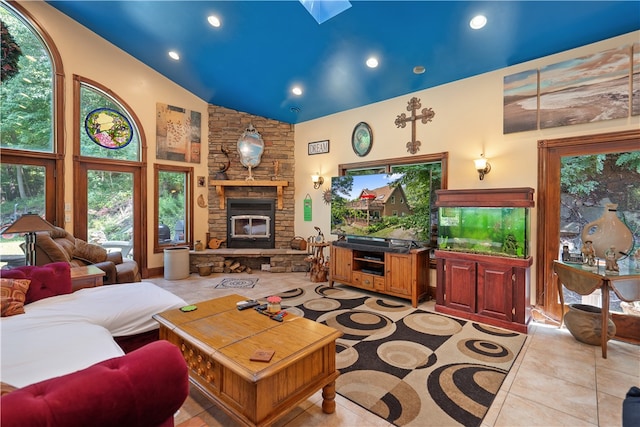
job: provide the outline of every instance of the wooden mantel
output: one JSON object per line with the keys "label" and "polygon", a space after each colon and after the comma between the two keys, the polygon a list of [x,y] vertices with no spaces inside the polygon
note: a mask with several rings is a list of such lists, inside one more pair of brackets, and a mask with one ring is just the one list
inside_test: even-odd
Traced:
{"label": "wooden mantel", "polygon": [[225,187],[277,187],[277,207],[279,210],[283,209],[283,188],[288,186],[288,181],[282,180],[278,181],[274,180],[210,180],[210,185],[216,187],[216,192],[219,198],[219,203],[220,209],[225,209],[225,205],[226,201],[225,196]]}

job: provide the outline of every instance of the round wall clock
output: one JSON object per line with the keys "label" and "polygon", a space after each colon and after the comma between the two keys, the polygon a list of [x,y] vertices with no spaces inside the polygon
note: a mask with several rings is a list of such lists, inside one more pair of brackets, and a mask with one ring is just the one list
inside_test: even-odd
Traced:
{"label": "round wall clock", "polygon": [[118,149],[123,148],[131,142],[133,135],[132,127],[127,118],[121,112],[108,108],[99,108],[90,112],[85,119],[85,130],[92,141],[104,148],[111,149]]}
{"label": "round wall clock", "polygon": [[368,124],[364,122],[359,122],[355,127],[352,134],[352,147],[354,151],[358,156],[363,157],[367,155],[370,151],[372,146],[372,142],[373,138],[371,129]]}

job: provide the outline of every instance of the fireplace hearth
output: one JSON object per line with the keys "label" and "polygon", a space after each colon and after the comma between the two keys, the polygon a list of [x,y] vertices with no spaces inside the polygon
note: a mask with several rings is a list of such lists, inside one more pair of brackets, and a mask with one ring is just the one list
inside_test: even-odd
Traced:
{"label": "fireplace hearth", "polygon": [[275,247],[275,200],[271,199],[235,199],[229,198],[227,201],[227,248],[254,248],[271,249]]}

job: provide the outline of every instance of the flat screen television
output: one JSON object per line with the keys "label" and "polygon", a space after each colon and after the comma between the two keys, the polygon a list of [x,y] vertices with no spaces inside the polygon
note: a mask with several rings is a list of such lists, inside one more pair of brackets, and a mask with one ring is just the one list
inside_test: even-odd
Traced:
{"label": "flat screen television", "polygon": [[425,185],[419,185],[418,176],[402,173],[381,174],[349,175],[331,178],[331,233],[355,241],[378,243],[386,242],[392,245],[396,243],[411,242],[426,246],[430,239],[430,221],[431,209],[428,195],[424,195]]}

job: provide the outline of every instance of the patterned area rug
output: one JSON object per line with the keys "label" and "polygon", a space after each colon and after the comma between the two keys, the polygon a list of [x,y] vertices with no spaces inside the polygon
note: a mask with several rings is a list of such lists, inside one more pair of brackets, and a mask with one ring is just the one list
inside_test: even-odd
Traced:
{"label": "patterned area rug", "polygon": [[334,288],[315,284],[279,294],[287,311],[322,323],[342,331],[344,335],[338,340],[336,362],[341,374],[336,383],[338,393],[397,426],[437,426],[452,425],[479,426],[522,347],[526,339],[526,335],[413,308],[407,304],[346,288]]}
{"label": "patterned area rug", "polygon": [[215,288],[220,289],[227,289],[248,288],[253,288],[257,282],[259,278],[224,278],[220,283],[215,286]]}

